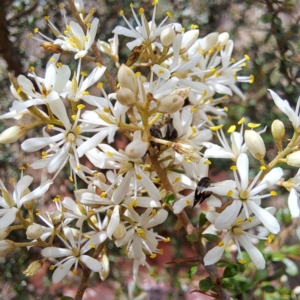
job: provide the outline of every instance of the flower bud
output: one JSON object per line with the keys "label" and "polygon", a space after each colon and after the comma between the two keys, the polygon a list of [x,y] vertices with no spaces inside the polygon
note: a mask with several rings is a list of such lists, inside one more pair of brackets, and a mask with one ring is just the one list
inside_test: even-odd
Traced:
{"label": "flower bud", "polygon": [[132,142],[127,145],[125,149],[125,153],[128,157],[132,159],[136,159],[140,158],[144,156],[147,150],[149,145],[148,142],[145,142],[140,139],[134,139]]}
{"label": "flower bud", "polygon": [[126,232],[126,229],[123,223],[121,222],[120,222],[113,233],[113,236],[117,239],[121,239],[125,236]]}
{"label": "flower bud", "polygon": [[105,281],[108,276],[110,271],[110,265],[108,256],[106,254],[106,253],[102,255],[101,259],[102,269],[99,273],[101,280]]}
{"label": "flower bud", "polygon": [[5,255],[9,253],[15,248],[14,243],[13,241],[9,240],[4,240],[0,241],[0,253],[1,255]]}
{"label": "flower bud", "polygon": [[28,225],[26,232],[26,234],[28,239],[36,239],[40,237],[43,233],[43,230],[41,225],[37,224],[33,224],[29,226]]}
{"label": "flower bud", "polygon": [[32,276],[38,273],[40,270],[42,266],[42,262],[39,260],[32,262],[28,267],[23,273],[24,274],[27,276]]}
{"label": "flower bud", "polygon": [[168,27],[161,32],[160,36],[161,44],[165,47],[166,47],[170,46],[173,42],[176,35],[175,31],[172,27]]}
{"label": "flower bud", "polygon": [[134,93],[131,89],[125,88],[120,88],[116,93],[116,97],[117,99],[122,105],[129,106],[133,105],[136,101],[136,97]]}
{"label": "flower bud", "polygon": [[206,51],[208,51],[214,48],[218,42],[218,40],[219,34],[216,32],[214,32],[209,34],[200,40],[200,46],[201,50]]}
{"label": "flower bud", "polygon": [[180,96],[175,94],[173,95],[168,95],[161,99],[158,105],[158,111],[164,113],[174,113],[181,109],[184,103],[184,99]]}
{"label": "flower bud", "polygon": [[196,41],[199,35],[199,31],[198,29],[196,30],[193,29],[183,34],[182,45],[181,43],[180,54],[181,54],[185,53]]}
{"label": "flower bud", "polygon": [[220,34],[219,34],[218,38],[218,42],[219,46],[223,47],[224,46],[226,45],[228,41],[230,36],[229,36],[228,32],[224,32]]}
{"label": "flower bud", "polygon": [[127,88],[129,89],[136,94],[138,90],[137,80],[135,75],[133,71],[128,67],[125,65],[123,63],[118,72],[118,80],[122,88]]}
{"label": "flower bud", "polygon": [[58,45],[51,42],[43,42],[43,43],[39,45],[45,50],[51,53],[62,53],[63,51],[63,49]]}
{"label": "flower bud", "polygon": [[0,144],[8,144],[12,143],[16,141],[25,134],[27,130],[25,126],[21,125],[17,125],[6,129],[0,135]]}
{"label": "flower bud", "polygon": [[261,137],[258,133],[253,130],[246,130],[245,133],[244,138],[245,136],[245,142],[249,150],[254,157],[258,160],[259,160],[263,159],[266,153],[266,150],[263,139]]}
{"label": "flower bud", "polygon": [[287,164],[295,167],[300,167],[300,151],[296,151],[292,153],[288,155],[287,154],[286,160]]}
{"label": "flower bud", "polygon": [[50,216],[51,220],[53,225],[56,226],[60,224],[63,220],[64,216],[62,212],[58,210],[54,211]]}
{"label": "flower bud", "polygon": [[11,232],[10,228],[3,228],[1,229],[0,230],[0,240],[4,240],[9,234]]}
{"label": "flower bud", "polygon": [[285,127],[282,121],[278,120],[274,120],[271,126],[271,131],[273,136],[275,140],[282,140],[282,139],[285,135]]}
{"label": "flower bud", "polygon": [[76,10],[80,13],[84,13],[84,5],[82,0],[74,0],[74,4],[76,8]]}

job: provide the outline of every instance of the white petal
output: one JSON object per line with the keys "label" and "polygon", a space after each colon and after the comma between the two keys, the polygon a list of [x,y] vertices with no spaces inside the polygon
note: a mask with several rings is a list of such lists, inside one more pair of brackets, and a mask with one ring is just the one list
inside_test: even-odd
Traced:
{"label": "white petal", "polygon": [[276,234],[280,231],[280,226],[277,220],[271,213],[257,205],[256,203],[250,200],[246,202],[249,207],[253,212],[260,220],[261,222],[271,233]]}
{"label": "white petal", "polygon": [[215,224],[214,224],[217,229],[227,229],[231,227],[231,226],[235,221],[237,217],[239,212],[242,205],[242,202],[238,200],[234,200],[232,204],[225,209],[217,218]]}
{"label": "white petal", "polygon": [[264,269],[265,267],[265,260],[262,254],[251,242],[249,238],[246,234],[242,234],[244,235],[236,236],[237,239],[245,249],[249,255],[249,256],[255,265],[258,269]]}
{"label": "white petal", "polygon": [[299,197],[297,191],[293,188],[292,188],[289,195],[288,200],[288,205],[291,215],[292,218],[294,218],[298,217],[300,213],[299,206]]}
{"label": "white petal", "polygon": [[43,249],[42,248],[41,254],[45,257],[53,258],[66,257],[72,255],[72,251],[68,249],[62,248],[52,247],[48,247]]}
{"label": "white petal", "polygon": [[237,169],[240,177],[241,183],[241,188],[243,191],[247,189],[249,182],[248,171],[249,173],[249,161],[248,157],[245,153],[241,153],[238,157],[237,162]]}
{"label": "white petal", "polygon": [[119,224],[120,222],[120,206],[118,205],[117,204],[114,208],[113,213],[112,213],[110,221],[107,228],[107,235],[109,239],[112,239],[112,236],[115,230]]}
{"label": "white petal", "polygon": [[43,138],[31,138],[24,141],[21,145],[22,150],[28,152],[32,152],[37,151],[46,146],[48,146],[48,145],[63,139],[64,135],[64,133],[62,133],[55,135],[55,136]]}
{"label": "white petal", "polygon": [[87,255],[81,255],[80,258],[81,261],[91,270],[95,272],[100,272],[102,268],[102,267],[101,263],[97,260]]}
{"label": "white petal", "polygon": [[52,276],[52,280],[54,284],[57,283],[59,283],[67,274],[70,270],[73,264],[75,263],[76,259],[77,258],[70,258],[72,259],[68,260],[62,264],[57,267],[54,272]]}
{"label": "white petal", "polygon": [[167,210],[161,209],[156,213],[156,215],[149,220],[144,226],[144,228],[151,228],[163,223],[167,218],[168,214]]}
{"label": "white petal", "polygon": [[48,164],[47,169],[50,174],[53,173],[59,169],[59,168],[64,166],[68,157],[68,155],[70,147],[70,143],[68,142],[64,144],[63,147],[58,150],[50,159]]}
{"label": "white petal", "polygon": [[0,219],[0,229],[6,228],[7,227],[13,223],[15,221],[16,215],[19,210],[17,208],[13,207],[7,211]]}
{"label": "white petal", "polygon": [[62,121],[64,125],[67,130],[70,129],[71,125],[66,109],[65,105],[56,92],[51,92],[47,97],[48,102],[50,107],[52,111],[58,118],[58,119]]}

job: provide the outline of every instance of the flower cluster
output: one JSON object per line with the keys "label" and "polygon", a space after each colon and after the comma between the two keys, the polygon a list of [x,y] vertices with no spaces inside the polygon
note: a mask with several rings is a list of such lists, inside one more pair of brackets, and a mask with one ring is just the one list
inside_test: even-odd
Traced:
{"label": "flower cluster", "polygon": [[[30,163],[30,168],[47,170],[48,179],[30,193],[29,186],[34,178],[22,174],[11,195],[1,181],[0,214],[1,237],[4,243],[1,252],[6,253],[20,246],[38,246],[43,248],[41,256],[57,261],[52,267],[54,284],[60,281],[72,270],[74,274],[79,266],[100,273],[101,280],[105,280],[109,273],[106,243],[111,242],[133,261],[133,276],[136,281],[140,265],[145,266],[152,272],[150,258],[163,253],[158,242],[169,242],[171,237],[163,237],[156,230],[156,226],[164,223],[170,213],[176,214],[180,220],[182,212],[188,206],[195,206],[195,189],[202,178],[209,177],[210,158],[232,160],[230,179],[199,188],[198,193],[207,192],[203,198],[210,208],[206,218],[218,233],[226,232],[218,246],[210,250],[204,258],[205,265],[216,264],[231,239],[237,246],[241,264],[246,262],[242,257],[241,244],[259,270],[266,266],[261,252],[252,244],[253,233],[248,231],[261,224],[273,235],[281,230],[273,207],[265,208],[264,198],[277,195],[272,188],[277,184],[290,190],[289,204],[293,217],[299,216],[299,174],[289,181],[283,181],[283,169],[274,166],[280,161],[299,168],[299,151],[291,152],[299,135],[299,101],[295,112],[271,90],[275,103],[289,118],[296,130],[288,150],[281,151],[284,128],[278,120],[272,127],[272,133],[279,146],[278,158],[268,164],[264,161],[266,150],[262,137],[264,130],[255,132],[256,124],[247,124],[250,129],[244,130],[244,118],[239,122],[240,130],[233,126],[229,128],[230,144],[219,120],[226,115],[228,101],[233,94],[245,99],[236,82],[253,82],[253,76],[240,76],[240,72],[250,58],[247,54],[237,62],[232,56],[234,44],[227,32],[210,34],[200,38],[196,24],[186,31],[180,23],[170,23],[171,12],[157,27],[155,17],[158,0],[153,2],[153,17],[148,23],[142,7],[136,12],[134,5],[130,5],[136,25],[132,25],[121,10],[120,15],[128,27],[118,26],[113,30],[114,37],[108,42],[95,40],[99,21],[90,11],[85,17],[83,2],[76,0],[73,8],[76,20],[68,21],[64,13],[66,27],[62,34],[49,19],[45,18],[55,34],[55,38],[48,38],[35,29],[43,38],[43,48],[55,54],[49,60],[44,77],[39,77],[31,67],[28,77],[21,75],[12,81],[11,91],[16,98],[9,112],[0,117],[20,119],[27,114],[34,118],[33,123],[12,126],[0,134],[0,143],[11,143],[24,136],[29,129],[43,125],[38,137],[26,138],[20,146],[24,152],[40,152],[40,158]],[[49,187],[67,166],[70,170],[69,178],[75,189],[73,197],[55,197],[55,211],[37,211],[33,202],[46,193]],[[126,63],[119,63],[118,49],[120,35],[130,39],[127,45],[131,53]],[[30,242],[22,244],[4,239],[14,229],[25,229]],[[118,68],[116,84],[101,60],[101,52],[110,57]],[[249,157],[250,153],[260,165],[260,170],[253,179],[249,178]],[[59,61],[61,55],[73,57],[74,52],[77,65],[75,72]],[[112,145],[118,132],[129,140],[124,149],[115,149]],[[91,72],[84,72],[84,60],[95,61]],[[105,75],[112,86],[105,88],[101,80]],[[90,94],[90,87],[97,85],[97,95]],[[12,225],[17,218],[22,225]],[[90,162],[85,165],[83,155]],[[36,273],[29,268],[28,274]]]}

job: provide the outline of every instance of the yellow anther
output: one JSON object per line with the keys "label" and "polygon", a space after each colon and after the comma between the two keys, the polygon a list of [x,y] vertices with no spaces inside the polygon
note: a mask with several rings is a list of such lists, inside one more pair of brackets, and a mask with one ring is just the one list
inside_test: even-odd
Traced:
{"label": "yellow anther", "polygon": [[187,199],[186,202],[187,205],[191,205],[191,201]]}
{"label": "yellow anther", "polygon": [[43,151],[42,150],[41,156],[42,154],[42,158],[46,158],[47,156],[47,152]]}
{"label": "yellow anther", "polygon": [[192,114],[193,113],[197,112],[198,109],[195,107],[194,106],[191,110]]}
{"label": "yellow anther", "polygon": [[227,197],[231,197],[233,193],[232,189],[231,191],[230,189],[227,193]]}
{"label": "yellow anther", "polygon": [[38,33],[39,29],[37,28],[35,28],[34,31],[34,33]]}
{"label": "yellow anther", "polygon": [[35,70],[35,69],[32,65],[29,69],[29,72],[34,72]]}
{"label": "yellow anther", "polygon": [[226,106],[224,106],[224,111],[227,112],[228,112],[228,107]]}
{"label": "yellow anther", "polygon": [[88,41],[88,37],[87,36],[83,36],[83,40],[87,42]]}
{"label": "yellow anther", "polygon": [[244,61],[241,65],[242,67],[246,67],[247,65],[246,61],[245,63]]}
{"label": "yellow anther", "polygon": [[118,83],[117,86],[117,88],[120,88],[120,83]]}
{"label": "yellow anther", "polygon": [[152,209],[151,214],[153,216],[155,216],[157,213],[156,209]]}
{"label": "yellow anther", "polygon": [[159,1],[158,0],[154,0],[152,3],[153,6],[158,4]]}
{"label": "yellow anther", "polygon": [[191,24],[190,28],[193,29],[198,29],[199,27],[199,26],[195,24]]}
{"label": "yellow anther", "polygon": [[80,110],[85,108],[85,105],[81,104],[79,104],[78,106],[77,104],[77,109]]}
{"label": "yellow anther", "polygon": [[22,87],[21,86],[17,89],[17,93],[20,94],[22,91]]}
{"label": "yellow anther", "polygon": [[245,118],[243,116],[238,122],[239,126],[240,125],[245,122]]}
{"label": "yellow anther", "polygon": [[15,178],[10,178],[9,182],[11,183],[11,184],[15,182]]}
{"label": "yellow anther", "polygon": [[72,176],[69,176],[69,179],[72,183],[74,181]]}
{"label": "yellow anther", "polygon": [[20,165],[19,170],[25,170],[27,168],[25,166],[21,166]]}
{"label": "yellow anther", "polygon": [[235,63],[237,61],[233,58],[231,58],[231,63]]}
{"label": "yellow anther", "polygon": [[139,15],[142,15],[144,12],[144,8],[140,8],[139,11]]}
{"label": "yellow anther", "polygon": [[246,260],[242,259],[241,259],[237,261],[241,264],[246,264],[248,262]]}
{"label": "yellow anther", "polygon": [[164,253],[163,249],[157,249],[160,251],[158,253],[161,255],[165,254]]}
{"label": "yellow anther", "polygon": [[129,6],[132,8],[134,7],[134,4],[132,3],[131,2]]}
{"label": "yellow anther", "polygon": [[237,170],[237,167],[234,165],[230,167],[230,170],[235,171]]}
{"label": "yellow anther", "polygon": [[250,57],[246,54],[245,53],[244,57],[246,60],[250,60]]}
{"label": "yellow anther", "polygon": [[211,164],[211,161],[210,160],[206,160],[204,163],[204,164],[209,165]]}
{"label": "yellow anther", "polygon": [[165,242],[170,242],[170,237],[168,237],[163,240]]}
{"label": "yellow anther", "polygon": [[164,74],[164,70],[161,69],[157,72],[160,74]]}
{"label": "yellow anther", "polygon": [[167,11],[166,14],[169,18],[172,18],[172,13],[169,11]]}
{"label": "yellow anther", "polygon": [[209,71],[211,72],[209,73],[213,73],[217,70],[215,69],[217,68],[211,67]]}
{"label": "yellow anther", "polygon": [[73,269],[72,272],[73,275],[76,275],[77,274],[77,270],[75,269]]}
{"label": "yellow anther", "polygon": [[196,134],[197,132],[197,130],[195,126],[193,126],[191,127],[193,134]]}
{"label": "yellow anther", "polygon": [[260,126],[261,126],[261,124],[255,123],[248,123],[247,126],[252,129],[256,128]]}
{"label": "yellow anther", "polygon": [[91,23],[86,23],[86,27],[89,28],[91,28]]}
{"label": "yellow anther", "polygon": [[138,174],[136,174],[136,178],[139,180],[143,179],[142,178],[142,176]]}
{"label": "yellow anther", "polygon": [[59,69],[60,68],[64,65],[60,62],[57,62],[56,65]]}
{"label": "yellow anther", "polygon": [[150,259],[151,257],[152,259],[156,257],[156,254],[154,253],[150,255]]}
{"label": "yellow anther", "polygon": [[48,21],[50,17],[48,16],[44,16],[44,20]]}
{"label": "yellow anther", "polygon": [[275,191],[270,191],[270,194],[273,196],[277,196],[277,192]]}
{"label": "yellow anther", "polygon": [[123,10],[120,10],[119,13],[120,16],[123,16],[124,12]]}
{"label": "yellow anther", "polygon": [[220,124],[220,125],[209,127],[210,130],[215,131],[216,131],[222,128],[223,126],[223,124]]}
{"label": "yellow anther", "polygon": [[224,242],[222,240],[220,243],[219,241],[218,247],[223,247],[224,246]]}
{"label": "yellow anther", "polygon": [[112,157],[113,157],[113,153],[109,151],[106,152],[107,156]]}
{"label": "yellow anther", "polygon": [[27,164],[26,162],[27,167],[31,167],[31,164],[27,162]]}
{"label": "yellow anther", "polygon": [[105,113],[110,113],[110,109],[108,107],[104,107],[103,110]]}
{"label": "yellow anther", "polygon": [[100,195],[101,198],[105,198],[106,196],[106,192],[102,192]]}
{"label": "yellow anther", "polygon": [[98,63],[97,61],[96,66],[100,68],[102,67],[102,64],[99,62]]}
{"label": "yellow anther", "polygon": [[265,171],[267,168],[265,166],[261,166],[260,169],[261,170]]}
{"label": "yellow anther", "polygon": [[252,217],[248,217],[247,220],[250,224],[252,221]]}
{"label": "yellow anther", "polygon": [[75,129],[75,134],[77,135],[81,134],[81,129],[79,125],[77,125]]}
{"label": "yellow anther", "polygon": [[240,225],[241,224],[243,223],[243,220],[239,218],[236,220],[236,224]]}
{"label": "yellow anther", "polygon": [[93,243],[92,243],[88,246],[92,249],[95,249],[96,247],[97,246]]}
{"label": "yellow anther", "polygon": [[141,76],[141,72],[136,72],[135,75],[137,77]]}
{"label": "yellow anther", "polygon": [[138,228],[137,231],[138,234],[140,235],[144,234],[144,230],[140,228]]}
{"label": "yellow anther", "polygon": [[87,74],[87,73],[83,71],[81,71],[80,74],[81,76],[85,76],[86,78]]}
{"label": "yellow anther", "polygon": [[268,243],[271,243],[273,241],[274,237],[273,235],[269,235],[268,238]]}
{"label": "yellow anther", "polygon": [[97,85],[97,89],[98,87],[99,89],[103,87],[103,83],[101,82],[100,81]]}
{"label": "yellow anther", "polygon": [[77,165],[76,168],[76,170],[81,170],[81,166],[79,165]]}
{"label": "yellow anther", "polygon": [[74,122],[76,119],[77,115],[71,115],[71,118]]}
{"label": "yellow anther", "polygon": [[126,206],[130,209],[134,209],[133,208],[132,204],[128,204],[128,206]]}
{"label": "yellow anther", "polygon": [[251,74],[249,77],[249,83],[252,84],[253,83],[255,79],[254,75]]}
{"label": "yellow anther", "polygon": [[176,178],[175,178],[174,182],[177,183],[181,181],[181,179],[182,178],[178,177]]}
{"label": "yellow anther", "polygon": [[55,267],[56,266],[52,265],[49,267],[49,270],[53,270]]}
{"label": "yellow anther", "polygon": [[205,51],[201,49],[198,49],[197,52],[202,55],[206,54],[205,53]]}
{"label": "yellow anther", "polygon": [[28,33],[27,37],[30,38],[32,38],[33,34],[32,33]]}
{"label": "yellow anther", "polygon": [[132,203],[133,207],[136,207],[137,205],[137,200],[135,199],[133,199],[131,205]]}
{"label": "yellow anther", "polygon": [[62,3],[60,3],[59,6],[60,9],[64,9],[65,5]]}
{"label": "yellow anther", "polygon": [[49,60],[49,62],[54,62],[55,60],[52,56]]}
{"label": "yellow anther", "polygon": [[227,132],[230,133],[234,132],[236,130],[236,126],[234,125],[230,126],[230,127]]}

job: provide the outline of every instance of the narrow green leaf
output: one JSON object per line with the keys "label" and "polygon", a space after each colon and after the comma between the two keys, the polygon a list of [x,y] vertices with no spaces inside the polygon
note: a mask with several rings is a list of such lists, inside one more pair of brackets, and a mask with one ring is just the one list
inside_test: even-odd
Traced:
{"label": "narrow green leaf", "polygon": [[164,199],[164,202],[168,204],[172,204],[171,205],[175,202],[175,195],[171,193],[170,193],[166,195]]}
{"label": "narrow green leaf", "polygon": [[199,285],[200,290],[204,291],[205,292],[210,290],[213,286],[213,282],[211,278],[209,277],[206,278],[202,280],[200,280]]}
{"label": "narrow green leaf", "polygon": [[230,278],[234,276],[238,273],[238,265],[231,263],[233,264],[228,264],[224,271],[223,276],[225,278]]}
{"label": "narrow green leaf", "polygon": [[218,236],[211,234],[204,234],[201,236],[205,238],[209,241],[214,242],[218,242],[219,239]]}
{"label": "narrow green leaf", "polygon": [[191,267],[187,273],[187,277],[191,279],[193,275],[197,272],[198,268],[198,267],[199,266],[195,265]]}
{"label": "narrow green leaf", "polygon": [[199,228],[200,228],[207,222],[206,215],[205,213],[201,212],[200,216],[199,217]]}
{"label": "narrow green leaf", "polygon": [[265,285],[267,286],[262,286],[261,288],[264,292],[271,293],[275,292],[275,288],[274,287],[270,285]]}

